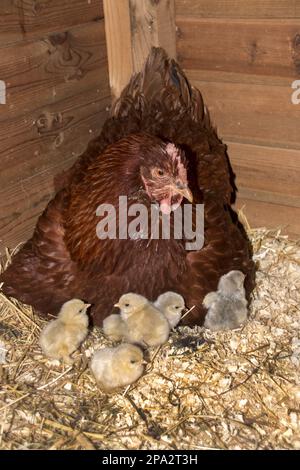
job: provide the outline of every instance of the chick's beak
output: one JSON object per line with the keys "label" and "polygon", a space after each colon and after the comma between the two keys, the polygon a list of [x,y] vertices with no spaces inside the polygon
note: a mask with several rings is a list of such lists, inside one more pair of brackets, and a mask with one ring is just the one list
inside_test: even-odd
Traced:
{"label": "chick's beak", "polygon": [[119,303],[115,303],[117,304],[114,304],[114,307],[120,308],[120,307]]}
{"label": "chick's beak", "polygon": [[181,195],[187,199],[188,201],[192,203],[193,201],[193,195],[187,184],[177,183],[176,183],[174,188],[176,193]]}

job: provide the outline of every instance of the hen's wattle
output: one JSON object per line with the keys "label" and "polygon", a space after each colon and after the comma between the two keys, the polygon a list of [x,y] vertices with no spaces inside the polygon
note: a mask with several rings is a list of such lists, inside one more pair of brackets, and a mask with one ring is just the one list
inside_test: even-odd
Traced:
{"label": "hen's wattle", "polygon": [[[246,288],[248,296],[254,286],[254,264],[251,259],[251,247],[244,231],[230,205],[235,189],[232,173],[226,153],[226,146],[219,140],[210,120],[199,91],[191,87],[180,68],[173,60],[169,60],[161,49],[153,49],[142,72],[133,77],[114,106],[100,136],[93,141],[71,169],[56,180],[57,193],[39,219],[33,236],[13,259],[12,263],[0,278],[5,293],[33,306],[41,313],[57,313],[62,303],[73,297],[80,298],[91,303],[94,323],[101,325],[103,319],[112,312],[113,305],[124,292],[135,292],[153,300],[166,291],[176,291],[184,297],[187,307],[197,306],[184,320],[190,324],[202,324],[206,311],[202,305],[204,296],[217,288],[220,277],[231,270],[241,270],[246,276]],[[152,202],[143,183],[140,168],[158,163],[161,150],[168,141],[174,144],[184,156],[189,188],[193,194],[193,204],[204,203],[205,221],[204,247],[198,251],[187,251],[183,240],[111,239],[99,240],[95,230],[99,219],[96,214],[97,207],[104,202],[118,207],[119,195],[127,195],[129,205],[140,202],[149,207]]]}

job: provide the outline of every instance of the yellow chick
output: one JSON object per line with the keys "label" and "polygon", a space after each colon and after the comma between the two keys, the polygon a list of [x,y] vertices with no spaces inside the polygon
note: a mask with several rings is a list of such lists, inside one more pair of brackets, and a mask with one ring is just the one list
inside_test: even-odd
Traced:
{"label": "yellow chick", "polygon": [[132,384],[140,378],[144,371],[144,366],[145,362],[143,358],[143,353],[141,349],[134,345],[124,343],[115,348],[104,348],[96,351],[91,361],[90,368],[98,384],[103,391],[109,393],[119,388]]}
{"label": "yellow chick", "polygon": [[89,320],[86,311],[90,304],[86,304],[82,301],[78,299],[73,299],[63,304],[56,320],[50,321],[43,330],[41,334],[39,343],[42,350],[45,355],[52,359],[62,360],[67,363],[71,363],[73,362],[70,356],[80,345],[88,334],[88,326]]}
{"label": "yellow chick", "polygon": [[125,323],[119,314],[112,314],[104,319],[103,324],[103,331],[105,335],[109,338],[114,341],[118,341],[122,340],[125,335],[126,329],[126,325]]}
{"label": "yellow chick", "polygon": [[144,297],[140,295],[132,293],[128,293],[121,296],[118,302],[115,306],[120,308],[121,313],[121,317],[126,324],[126,328],[124,336],[127,342],[140,344],[144,346],[151,347],[159,346],[167,341],[170,333],[170,327],[168,322],[164,315],[156,308]]}
{"label": "yellow chick", "polygon": [[172,291],[168,291],[158,297],[154,304],[154,306],[160,310],[164,315],[167,319],[169,323],[171,329],[176,327],[180,321],[182,314],[185,309],[185,302],[182,296]]}

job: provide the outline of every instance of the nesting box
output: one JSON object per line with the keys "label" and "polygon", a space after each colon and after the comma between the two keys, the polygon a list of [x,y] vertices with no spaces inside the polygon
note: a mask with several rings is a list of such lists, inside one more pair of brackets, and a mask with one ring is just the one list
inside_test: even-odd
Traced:
{"label": "nesting box", "polygon": [[54,193],[53,180],[56,174],[69,167],[85,149],[89,141],[100,133],[111,103],[119,94],[133,73],[140,69],[152,45],[164,47],[170,56],[176,58],[185,71],[191,83],[200,89],[220,137],[226,142],[239,189],[237,206],[243,208],[251,226],[280,227],[295,238],[300,232],[300,1],[272,0],[56,0],[2,0],[0,6],[0,150],[1,154],[0,199],[0,247],[2,255],[5,247],[12,247],[29,238],[39,216]]}

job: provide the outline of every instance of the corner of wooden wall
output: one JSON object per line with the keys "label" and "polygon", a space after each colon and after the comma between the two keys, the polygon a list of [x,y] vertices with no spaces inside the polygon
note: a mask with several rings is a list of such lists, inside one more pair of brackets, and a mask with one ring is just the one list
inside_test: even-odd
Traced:
{"label": "corner of wooden wall", "polygon": [[170,57],[176,58],[176,38],[175,15],[175,0],[129,0],[104,0],[104,8],[106,39],[107,45],[109,68],[110,84],[113,99],[117,98],[120,94],[122,90],[127,84],[132,74],[138,72],[142,67],[152,46],[159,46],[164,48]]}

